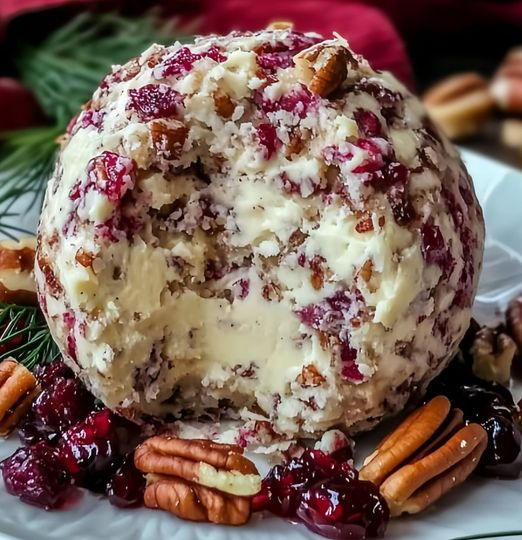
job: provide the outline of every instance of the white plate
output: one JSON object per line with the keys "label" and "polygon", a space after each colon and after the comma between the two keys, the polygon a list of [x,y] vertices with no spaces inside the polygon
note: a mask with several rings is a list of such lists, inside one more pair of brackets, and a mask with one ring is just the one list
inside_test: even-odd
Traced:
{"label": "white plate", "polygon": [[[302,527],[290,524],[278,518],[261,519],[254,518],[250,524],[240,529],[188,523],[176,519],[163,512],[146,510],[117,510],[102,498],[85,493],[73,508],[49,513],[24,504],[7,494],[0,481],[0,538],[26,540],[81,539],[180,540],[298,540],[320,538]],[[484,322],[493,320],[513,296],[522,290],[522,173],[476,154],[465,151],[463,155],[484,208],[487,227],[486,253],[484,271],[476,304],[476,315]],[[446,540],[465,535],[522,529],[522,479],[507,481],[473,478],[430,510],[420,516],[395,520],[389,525],[387,538],[406,540]],[[361,455],[383,435],[385,428],[362,438],[357,444]],[[0,458],[7,456],[18,446],[15,438],[0,444]],[[519,380],[513,389],[517,398],[522,397],[522,384]],[[35,215],[26,214],[24,226],[33,226]]]}

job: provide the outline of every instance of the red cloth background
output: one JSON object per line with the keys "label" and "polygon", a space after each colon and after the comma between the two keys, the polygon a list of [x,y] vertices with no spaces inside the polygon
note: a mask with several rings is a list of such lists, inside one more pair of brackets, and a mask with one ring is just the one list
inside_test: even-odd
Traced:
{"label": "red cloth background", "polygon": [[[328,37],[335,31],[347,38],[354,50],[364,55],[375,68],[389,70],[411,87],[412,77],[411,68],[403,42],[396,28],[410,35],[421,34],[428,29],[453,29],[488,23],[495,25],[506,23],[522,26],[522,0],[286,0],[159,0],[169,13],[182,14],[184,19],[194,22],[199,33],[213,32],[225,33],[233,29],[252,30],[262,28],[273,20],[291,20],[299,31],[316,31]],[[38,110],[29,92],[14,81],[0,78],[0,130],[13,129],[29,125],[39,119]],[[126,0],[0,0],[0,39],[10,21],[23,13],[67,5],[92,5],[112,7],[126,5]],[[139,5],[149,7],[154,2],[140,2]]]}

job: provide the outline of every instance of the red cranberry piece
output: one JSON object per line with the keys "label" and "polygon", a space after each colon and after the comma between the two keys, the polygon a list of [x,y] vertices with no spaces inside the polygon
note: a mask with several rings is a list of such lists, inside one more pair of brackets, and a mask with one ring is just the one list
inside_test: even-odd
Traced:
{"label": "red cranberry piece", "polygon": [[366,151],[368,156],[364,162],[353,170],[354,173],[374,173],[380,171],[384,166],[384,157],[379,146],[369,139],[359,139],[355,144],[360,148]]}
{"label": "red cranberry piece", "polygon": [[377,116],[372,112],[368,110],[362,109],[358,109],[354,111],[354,118],[357,124],[359,131],[363,137],[377,137],[382,136],[382,127],[380,122]]}
{"label": "red cranberry piece", "polygon": [[35,430],[48,439],[55,440],[60,434],[71,426],[86,418],[94,408],[94,399],[79,380],[59,377],[38,396],[32,406],[31,410],[34,414],[35,422]]}
{"label": "red cranberry piece", "polygon": [[129,508],[141,506],[143,503],[143,498],[145,487],[145,478],[142,473],[137,470],[134,465],[134,454],[130,453],[125,459],[123,463],[110,479],[106,488],[106,494],[111,504],[121,508]]}
{"label": "red cranberry piece", "polygon": [[262,123],[257,128],[257,135],[260,144],[263,148],[263,156],[266,160],[270,160],[275,153],[280,144],[280,142],[277,136],[276,129],[272,124],[266,123]]}
{"label": "red cranberry piece", "polygon": [[250,283],[249,279],[245,279],[243,278],[234,283],[235,290],[237,291],[236,294],[237,297],[242,300],[246,298],[248,296],[250,287]]}
{"label": "red cranberry piece", "polygon": [[91,414],[84,422],[76,424],[64,433],[58,447],[62,464],[69,473],[85,485],[92,485],[100,480],[99,476],[105,474],[114,465],[114,461],[117,457],[117,444],[111,410],[105,409],[99,412]]}
{"label": "red cranberry piece", "polygon": [[116,203],[120,201],[128,190],[133,188],[136,178],[137,166],[134,160],[109,151],[105,151],[100,155],[94,158],[89,162],[87,170],[89,183],[95,187],[95,189],[104,194],[111,202]]}
{"label": "red cranberry piece", "polygon": [[224,56],[219,48],[213,45],[214,46],[209,47],[209,49],[201,54],[202,57],[206,57],[210,58],[215,61],[215,62],[220,63],[226,60],[226,57]]}
{"label": "red cranberry piece", "polygon": [[298,317],[301,322],[305,325],[309,327],[314,329],[319,330],[324,319],[326,311],[321,305],[311,304],[301,309],[296,311]]}
{"label": "red cranberry piece", "polygon": [[389,519],[389,508],[375,485],[369,482],[356,480],[349,483],[340,482],[334,479],[321,482],[308,490],[304,493],[299,507],[296,514],[310,530],[328,538],[337,539],[353,538],[380,537],[384,535]]}
{"label": "red cranberry piece", "polygon": [[39,443],[31,448],[20,448],[12,455],[0,464],[6,489],[12,495],[19,497],[22,501],[48,510],[59,507],[63,502],[71,486],[71,479],[64,469],[59,465],[60,461],[56,450],[43,443]]}
{"label": "red cranberry piece", "polygon": [[161,84],[148,84],[140,88],[129,90],[130,106],[135,110],[142,121],[147,121],[162,118],[171,118],[176,116],[182,102],[181,94],[169,86]]}
{"label": "red cranberry piece", "polygon": [[317,482],[332,477],[336,477],[341,481],[350,482],[356,478],[356,473],[347,462],[341,462],[319,450],[305,450],[299,458],[292,459],[283,466],[278,465],[272,468],[263,481],[261,492],[253,498],[253,511],[268,510],[277,515],[285,517],[294,517],[301,500],[303,492]]}
{"label": "red cranberry piece", "polygon": [[302,86],[298,89],[294,90],[275,101],[272,101],[264,98],[260,98],[256,100],[262,112],[267,113],[276,112],[281,110],[293,113],[302,118],[303,118],[317,106],[318,98],[308,90],[305,86]]}
{"label": "red cranberry piece", "polygon": [[45,388],[51,385],[58,378],[71,379],[74,377],[73,373],[67,365],[60,359],[50,364],[40,365],[35,369],[34,374],[41,386]]}
{"label": "red cranberry piece", "polygon": [[286,52],[276,53],[278,52],[268,52],[270,53],[259,54],[257,58],[257,64],[262,68],[270,73],[275,73],[278,68],[285,68],[293,66],[293,59],[292,55]]}
{"label": "red cranberry piece", "polygon": [[99,131],[102,127],[105,114],[103,111],[98,110],[94,109],[84,111],[79,117],[74,117],[70,122],[67,127],[67,133],[73,135],[80,129],[85,129],[90,126],[94,127]]}
{"label": "red cranberry piece", "polygon": [[188,73],[192,68],[194,63],[202,57],[198,54],[192,53],[188,47],[182,47],[171,56],[165,59],[161,66],[160,65],[157,71],[161,73],[161,77],[166,77],[171,76],[176,77]]}
{"label": "red cranberry piece", "polygon": [[435,225],[426,223],[421,227],[422,249],[423,255],[427,263],[432,264],[437,264],[441,269],[444,277],[446,278],[450,276],[454,268],[455,262],[448,248],[446,247],[445,242],[439,227]]}
{"label": "red cranberry piece", "polygon": [[188,47],[183,47],[178,50],[172,55],[165,59],[165,60],[155,71],[156,77],[163,78],[171,76],[174,77],[178,77],[186,74],[191,71],[195,62],[205,57],[207,57],[217,62],[222,62],[227,59],[216,46],[211,46],[206,52],[200,53],[192,53]]}
{"label": "red cranberry piece", "polygon": [[364,378],[359,369],[356,363],[357,351],[351,347],[347,344],[343,344],[341,350],[341,373],[342,377],[348,380],[359,382],[363,380]]}

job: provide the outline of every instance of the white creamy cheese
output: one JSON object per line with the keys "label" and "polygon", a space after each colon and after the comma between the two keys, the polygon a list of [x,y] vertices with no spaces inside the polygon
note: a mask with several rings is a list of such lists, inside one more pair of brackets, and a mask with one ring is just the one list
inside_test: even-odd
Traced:
{"label": "white creamy cheese", "polygon": [[418,100],[390,75],[374,71],[364,59],[351,52],[341,37],[327,43],[350,59],[346,78],[330,96],[313,93],[307,88],[319,66],[301,58],[299,70],[291,59],[302,50],[323,47],[318,37],[285,30],[268,31],[198,39],[194,45],[152,46],[139,57],[108,75],[68,134],[48,188],[40,225],[36,274],[40,298],[51,329],[67,361],[106,406],[181,419],[216,417],[268,419],[272,429],[288,438],[324,431],[335,425],[352,432],[368,428],[387,415],[395,413],[447,363],[467,326],[481,263],[484,234],[482,217],[469,176],[450,144],[430,125]]}

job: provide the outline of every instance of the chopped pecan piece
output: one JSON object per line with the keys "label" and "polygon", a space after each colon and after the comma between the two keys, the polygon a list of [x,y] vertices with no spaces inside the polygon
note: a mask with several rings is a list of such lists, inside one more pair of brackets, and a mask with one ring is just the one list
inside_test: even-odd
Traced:
{"label": "chopped pecan piece", "polygon": [[308,365],[303,367],[301,372],[295,381],[303,387],[313,387],[320,386],[326,380],[312,363]]}
{"label": "chopped pecan piece", "polygon": [[348,64],[353,64],[355,60],[349,51],[345,47],[338,45],[321,45],[308,49],[298,54],[293,58],[296,65],[301,71],[310,91],[322,97],[327,97],[340,87],[341,84],[346,80],[348,73]]}
{"label": "chopped pecan piece", "polygon": [[164,122],[158,121],[151,122],[151,135],[153,147],[158,155],[168,160],[180,158],[179,157],[188,134],[188,128],[180,121],[170,120],[168,127]]}
{"label": "chopped pecan piece", "polygon": [[149,439],[139,446],[135,454],[135,464],[138,469],[148,474],[148,484],[145,494],[145,503],[148,507],[164,509],[184,519],[234,525],[239,525],[248,521],[251,511],[250,498],[260,490],[261,479],[254,464],[242,455],[243,450],[238,446],[221,444],[206,440],[194,440],[180,439],[167,436],[157,436]]}
{"label": "chopped pecan piece", "polygon": [[487,445],[487,433],[479,424],[464,425],[462,411],[452,410],[449,400],[443,396],[438,396],[413,413],[392,433],[382,441],[373,454],[366,459],[360,474],[361,479],[371,481],[378,485],[389,506],[392,515],[397,516],[403,513],[417,513],[429,506],[450,490],[464,481],[476,467]]}
{"label": "chopped pecan piece", "polygon": [[513,359],[517,351],[517,345],[509,335],[505,333],[502,327],[493,328],[487,327],[483,327],[477,333],[470,349],[470,352],[473,358],[473,371],[477,376],[486,380],[497,382],[504,384],[508,382],[510,378],[511,367]]}
{"label": "chopped pecan piece", "polygon": [[216,111],[219,116],[225,119],[227,119],[231,117],[235,109],[235,104],[229,96],[225,94],[216,94],[213,98]]}
{"label": "chopped pecan piece", "polygon": [[36,292],[36,288],[33,271],[36,247],[36,239],[32,237],[15,242],[8,240],[0,241],[0,301],[17,304],[34,305],[37,303]]}
{"label": "chopped pecan piece", "polygon": [[91,252],[87,251],[82,248],[78,249],[75,256],[75,260],[82,266],[86,268],[92,267],[93,260],[97,257]]}
{"label": "chopped pecan piece", "polygon": [[37,383],[35,378],[31,372],[12,358],[8,358],[0,363],[0,436],[4,437],[10,434],[20,420],[28,410],[38,391]]}

